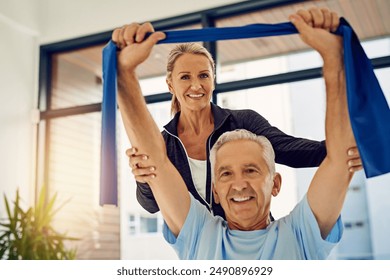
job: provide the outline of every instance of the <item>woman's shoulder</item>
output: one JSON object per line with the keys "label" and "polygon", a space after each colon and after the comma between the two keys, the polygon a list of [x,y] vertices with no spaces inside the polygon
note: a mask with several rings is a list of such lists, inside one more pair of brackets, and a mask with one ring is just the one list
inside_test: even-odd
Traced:
{"label": "woman's shoulder", "polygon": [[219,109],[235,117],[255,116],[259,116],[261,115],[257,112],[251,109],[237,109],[223,108],[218,106]]}
{"label": "woman's shoulder", "polygon": [[262,116],[257,112],[251,109],[225,109],[223,110],[227,110],[233,118],[245,121],[250,121],[258,119],[264,119],[264,117]]}

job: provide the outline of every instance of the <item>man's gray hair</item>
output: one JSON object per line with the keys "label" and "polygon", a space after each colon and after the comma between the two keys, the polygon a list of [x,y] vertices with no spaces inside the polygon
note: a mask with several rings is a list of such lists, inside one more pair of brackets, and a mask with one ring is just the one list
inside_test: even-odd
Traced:
{"label": "man's gray hair", "polygon": [[265,160],[271,175],[275,174],[275,154],[272,146],[270,142],[267,138],[263,136],[259,136],[247,130],[243,129],[237,129],[233,131],[226,132],[219,137],[217,141],[212,148],[210,152],[210,157],[211,171],[212,181],[215,182],[215,176],[214,171],[216,160],[216,155],[219,149],[225,144],[232,141],[241,140],[248,140],[253,141],[257,143],[262,147],[264,160]]}

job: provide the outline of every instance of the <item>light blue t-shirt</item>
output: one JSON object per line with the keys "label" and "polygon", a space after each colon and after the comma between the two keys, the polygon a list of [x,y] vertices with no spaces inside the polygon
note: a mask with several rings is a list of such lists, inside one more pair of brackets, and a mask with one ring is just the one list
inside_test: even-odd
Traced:
{"label": "light blue t-shirt", "polygon": [[266,229],[251,231],[230,230],[227,225],[227,222],[218,216],[212,216],[204,206],[191,196],[191,204],[190,209],[184,224],[177,238],[172,233],[164,222],[163,234],[166,241],[172,245],[180,259],[244,259],[248,260],[265,259],[285,259],[289,260],[298,259],[326,259],[333,248],[340,240],[343,232],[343,225],[340,216],[332,229],[326,240],[322,239],[317,222],[309,206],[306,195],[296,206],[290,214],[278,220],[271,223]]}

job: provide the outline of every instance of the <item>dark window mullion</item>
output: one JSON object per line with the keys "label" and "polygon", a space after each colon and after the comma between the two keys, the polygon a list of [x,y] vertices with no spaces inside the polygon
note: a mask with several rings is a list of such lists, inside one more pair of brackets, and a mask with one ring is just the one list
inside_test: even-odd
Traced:
{"label": "dark window mullion", "polygon": [[242,80],[217,84],[215,91],[218,93],[235,91],[253,88],[272,85],[279,84],[294,82],[312,79],[318,78],[322,76],[322,68],[312,68],[312,69],[290,72],[274,75],[256,78]]}
{"label": "dark window mullion", "polygon": [[[39,73],[41,78],[39,82],[39,86],[38,103],[37,105],[39,110],[42,110],[42,106],[46,110],[50,109],[51,103],[51,94],[52,61],[52,57],[51,53],[45,50],[42,46],[40,49],[40,54],[41,58],[39,68]],[[37,204],[38,196],[38,191],[41,187],[46,189],[46,193],[48,198],[50,196],[49,183],[49,167],[50,153],[48,152],[50,148],[50,120],[47,120],[45,124],[44,141],[43,147],[45,147],[43,162],[43,186],[38,186],[38,181],[39,171],[38,164],[39,160],[38,151],[37,147],[37,155],[36,162],[37,164],[35,172],[36,174],[35,198],[34,199]],[[37,128],[39,134],[39,124]],[[39,136],[36,137],[39,139]]]}
{"label": "dark window mullion", "polygon": [[258,10],[262,10],[279,7],[279,6],[283,6],[295,4],[300,2],[304,2],[304,0],[261,0],[259,1],[245,1],[228,5],[221,7],[215,8],[208,11],[208,12],[213,18],[217,19],[229,17],[243,14],[252,12]]}
{"label": "dark window mullion", "polygon": [[[218,61],[217,43],[214,41],[210,41],[208,42],[204,42],[204,46],[209,52],[213,58],[215,62],[215,73],[217,73]],[[202,13],[202,27],[204,28],[211,27],[215,27],[215,18],[214,18],[207,13]],[[212,102],[216,104],[217,100],[217,95],[216,91],[214,91],[212,97]],[[215,82],[216,84],[216,79]]]}
{"label": "dark window mullion", "polygon": [[42,119],[46,119],[46,120],[60,117],[64,117],[88,113],[97,112],[101,111],[101,103],[95,103],[93,104],[84,105],[78,106],[59,109],[58,109],[43,111],[41,112],[40,117]]}
{"label": "dark window mullion", "polygon": [[390,67],[390,56],[387,56],[383,57],[371,59],[371,62],[374,69],[376,69]]}
{"label": "dark window mullion", "polygon": [[[290,72],[262,77],[255,78],[236,81],[217,84],[214,92],[215,98],[219,93],[236,91],[241,90],[271,85],[295,82],[313,79],[322,77],[322,67]],[[72,107],[61,109],[42,111],[40,117],[43,120],[48,120],[54,118],[97,112],[101,111],[101,103],[92,104]],[[146,103],[150,104],[168,101],[171,101],[171,94],[167,92],[144,96]],[[385,56],[387,57],[375,58],[371,60],[374,69],[390,67],[390,56]],[[216,99],[212,101],[216,103]]]}

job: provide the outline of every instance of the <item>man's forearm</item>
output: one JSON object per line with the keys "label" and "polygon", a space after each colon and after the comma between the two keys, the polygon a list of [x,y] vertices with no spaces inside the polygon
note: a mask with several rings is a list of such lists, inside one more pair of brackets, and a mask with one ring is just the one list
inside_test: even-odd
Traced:
{"label": "man's forearm", "polygon": [[354,137],[350,123],[347,101],[345,73],[341,55],[340,57],[333,57],[324,61],[323,72],[326,88],[326,111],[325,128],[327,152],[330,158],[339,161],[345,158],[347,149],[355,145]]}
{"label": "man's forearm", "polygon": [[308,193],[309,203],[316,218],[324,238],[328,235],[335,222],[340,214],[345,198],[349,183],[353,175],[348,170],[348,161],[347,150],[355,144],[350,124],[347,103],[345,77],[342,58],[333,57],[329,60],[325,60],[323,70],[326,87],[326,117],[325,124],[326,136],[327,156],[317,171],[311,183]]}
{"label": "man's forearm", "polygon": [[148,110],[135,72],[118,71],[118,103],[125,129],[128,136],[131,142],[132,146],[137,147],[140,154],[146,154],[153,157],[154,161],[163,159],[166,153],[166,150],[163,139],[159,130]]}
{"label": "man's forearm", "polygon": [[165,144],[161,134],[157,126],[148,110],[137,78],[135,72],[118,71],[118,102],[125,128],[131,144],[138,149],[139,154],[144,154],[149,156],[148,164],[155,167],[155,177],[147,181],[151,188],[165,221],[172,232],[176,235],[178,235],[185,221],[190,205],[190,197],[188,191],[182,178],[167,156]]}

